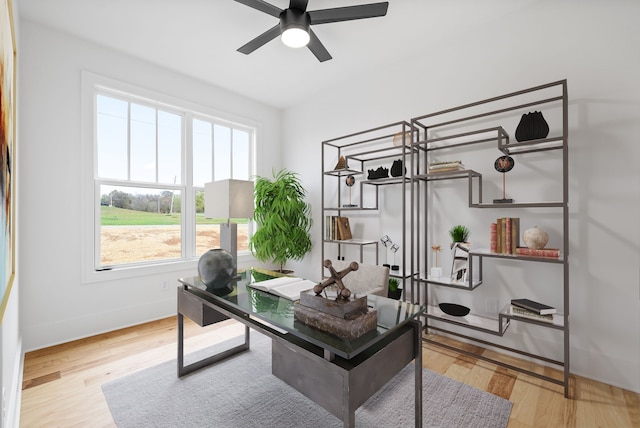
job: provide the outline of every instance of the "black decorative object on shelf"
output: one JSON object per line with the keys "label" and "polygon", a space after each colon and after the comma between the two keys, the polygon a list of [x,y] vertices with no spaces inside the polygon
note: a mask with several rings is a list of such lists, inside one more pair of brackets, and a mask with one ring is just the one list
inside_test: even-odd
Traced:
{"label": "black decorative object on shelf", "polygon": [[372,169],[368,170],[368,179],[370,180],[384,178],[388,178],[389,176],[389,168],[380,167],[375,170]]}
{"label": "black decorative object on shelf", "polygon": [[514,159],[510,156],[505,155],[496,159],[494,163],[494,167],[496,171],[502,173],[503,187],[502,198],[493,200],[494,203],[512,203],[515,201],[511,198],[506,198],[506,173],[512,170],[515,164]]}
{"label": "black decorative object on shelf", "polygon": [[523,115],[516,129],[515,134],[516,140],[519,142],[546,138],[549,133],[549,127],[541,112],[535,111]]}
{"label": "black decorative object on shelf", "polygon": [[403,162],[402,159],[401,159],[394,161],[391,168],[391,176],[394,177],[398,177],[402,176],[407,173],[406,172],[406,167],[403,166]]}
{"label": "black decorative object on shelf", "polygon": [[466,316],[470,312],[470,308],[465,306],[452,303],[440,303],[439,308],[445,313],[449,315],[456,316],[461,316],[459,317]]}

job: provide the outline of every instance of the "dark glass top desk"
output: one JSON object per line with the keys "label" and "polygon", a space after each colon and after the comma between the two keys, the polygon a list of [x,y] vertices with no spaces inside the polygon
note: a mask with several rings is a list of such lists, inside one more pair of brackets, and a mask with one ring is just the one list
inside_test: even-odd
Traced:
{"label": "dark glass top desk", "polygon": [[[368,294],[368,305],[377,310],[377,329],[355,340],[348,341],[312,328],[294,318],[294,302],[253,288],[247,285],[252,279],[249,271],[240,273],[240,280],[229,289],[207,291],[204,283],[197,277],[178,279],[182,286],[178,288],[178,377],[250,349],[249,327],[272,338],[272,370],[274,374],[342,420],[346,428],[355,426],[354,411],[413,359],[415,368],[415,392],[416,428],[422,425],[422,356],[420,315],[425,307]],[[245,339],[243,344],[184,367],[184,315],[202,326],[232,318],[245,324]]]}

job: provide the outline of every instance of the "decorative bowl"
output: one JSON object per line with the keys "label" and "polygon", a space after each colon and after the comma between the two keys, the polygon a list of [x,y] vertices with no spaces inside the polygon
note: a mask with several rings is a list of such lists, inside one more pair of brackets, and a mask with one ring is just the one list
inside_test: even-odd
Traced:
{"label": "decorative bowl", "polygon": [[470,312],[470,308],[465,306],[452,303],[440,303],[439,308],[445,313],[449,315],[462,317],[466,315]]}

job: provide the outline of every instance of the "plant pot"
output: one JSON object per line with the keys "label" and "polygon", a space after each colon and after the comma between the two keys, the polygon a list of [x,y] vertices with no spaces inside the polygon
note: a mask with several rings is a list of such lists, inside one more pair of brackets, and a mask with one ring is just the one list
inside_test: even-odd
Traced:
{"label": "plant pot", "polygon": [[387,297],[392,299],[399,300],[401,300],[400,299],[402,295],[402,289],[398,288],[400,289],[394,290],[388,290],[388,295]]}

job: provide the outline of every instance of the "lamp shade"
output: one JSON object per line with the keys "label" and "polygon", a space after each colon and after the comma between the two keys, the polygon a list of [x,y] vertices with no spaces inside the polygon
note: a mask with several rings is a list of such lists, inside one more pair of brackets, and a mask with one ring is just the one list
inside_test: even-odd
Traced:
{"label": "lamp shade", "polygon": [[204,197],[206,218],[222,218],[226,219],[237,218],[252,218],[254,211],[254,184],[252,181],[227,179],[208,183],[205,183],[205,193]]}

